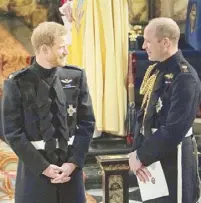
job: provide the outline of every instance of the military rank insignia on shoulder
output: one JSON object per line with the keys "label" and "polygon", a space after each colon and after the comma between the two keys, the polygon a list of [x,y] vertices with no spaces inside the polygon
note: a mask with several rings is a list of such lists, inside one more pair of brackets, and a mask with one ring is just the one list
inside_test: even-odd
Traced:
{"label": "military rank insignia on shoulder", "polygon": [[181,71],[184,72],[189,72],[187,65],[181,65]]}

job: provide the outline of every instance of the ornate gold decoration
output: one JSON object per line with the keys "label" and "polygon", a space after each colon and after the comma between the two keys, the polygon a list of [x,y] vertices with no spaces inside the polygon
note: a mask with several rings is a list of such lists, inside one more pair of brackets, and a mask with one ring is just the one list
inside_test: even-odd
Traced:
{"label": "ornate gold decoration", "polygon": [[[104,155],[104,159],[113,160],[119,159],[120,160],[124,159],[124,160],[129,158],[129,156],[125,154],[121,155]],[[103,156],[102,155],[102,157],[103,157]]]}
{"label": "ornate gold decoration", "polygon": [[109,176],[109,203],[123,203],[123,177],[120,175],[113,175]]}
{"label": "ornate gold decoration", "polygon": [[143,95],[144,95],[141,107],[141,109],[145,108],[145,109],[144,118],[147,112],[147,109],[151,95],[157,76],[159,72],[159,70],[156,70],[156,72],[152,74],[154,68],[156,64],[152,65],[150,65],[145,74],[140,90],[140,94]]}
{"label": "ornate gold decoration", "polygon": [[118,164],[112,165],[111,163],[110,165],[102,166],[100,167],[105,171],[116,171],[125,170],[129,170],[129,165],[127,164]]}
{"label": "ornate gold decoration", "polygon": [[6,197],[10,198],[11,200],[14,196],[14,190],[15,192],[14,184],[16,176],[16,171],[18,158],[17,157],[13,152],[2,152],[1,150],[0,155],[0,182],[2,183],[0,186],[0,192],[4,194],[1,197],[0,195],[0,200]]}
{"label": "ornate gold decoration", "polygon": [[136,41],[136,38],[141,35],[142,35],[143,30],[142,32],[142,26],[140,25],[135,25],[129,32],[129,37],[130,41]]}
{"label": "ornate gold decoration", "polygon": [[196,3],[193,3],[192,6],[190,13],[190,23],[191,33],[194,32],[196,20],[197,12]]}

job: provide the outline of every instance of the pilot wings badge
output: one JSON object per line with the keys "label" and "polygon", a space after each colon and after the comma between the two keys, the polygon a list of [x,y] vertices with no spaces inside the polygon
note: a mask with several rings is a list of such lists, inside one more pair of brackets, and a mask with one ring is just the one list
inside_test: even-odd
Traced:
{"label": "pilot wings badge", "polygon": [[68,88],[77,87],[75,86],[74,86],[70,83],[72,83],[72,79],[63,79],[61,81],[62,83],[62,87],[64,88]]}
{"label": "pilot wings badge", "polygon": [[173,79],[174,76],[171,72],[170,74],[166,74],[164,77],[169,80],[172,79]]}
{"label": "pilot wings badge", "polygon": [[62,79],[61,82],[67,84],[71,83],[72,81],[72,79]]}
{"label": "pilot wings badge", "polygon": [[169,73],[169,74],[164,75],[165,80],[165,84],[166,84],[170,85],[171,84],[174,77],[173,73]]}

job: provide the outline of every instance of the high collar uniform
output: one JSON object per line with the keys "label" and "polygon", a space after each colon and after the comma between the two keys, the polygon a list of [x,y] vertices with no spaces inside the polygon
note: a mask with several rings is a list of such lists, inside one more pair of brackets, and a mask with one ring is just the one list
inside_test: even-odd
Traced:
{"label": "high collar uniform", "polygon": [[177,203],[177,174],[178,170],[177,165],[177,146],[182,142],[182,162],[181,166],[182,170],[182,203],[194,203],[197,201],[199,190],[199,181],[196,169],[196,158],[194,152],[192,141],[193,135],[186,137],[187,133],[192,126],[198,110],[201,96],[201,87],[199,78],[194,68],[185,60],[180,51],[178,52],[163,62],[156,64],[152,74],[158,69],[158,73],[152,91],[150,95],[150,99],[143,111],[143,116],[141,116],[144,120],[141,119],[141,124],[144,129],[144,140],[137,150],[137,153],[141,162],[146,166],[147,166],[157,161],[161,162],[166,178],[170,195],[170,196],[148,201],[150,203],[167,203],[165,202]]}
{"label": "high collar uniform", "polygon": [[[3,127],[5,139],[19,158],[19,164],[17,173],[15,203],[68,203],[85,203],[85,197],[82,176],[82,169],[92,136],[95,122],[90,95],[88,89],[84,70],[72,66],[60,67],[56,67],[50,70],[45,69],[35,62],[31,66],[13,74],[4,84],[3,107]],[[41,174],[50,164],[61,165],[66,162],[71,162],[77,165],[77,169],[73,173],[70,182],[62,184],[51,184],[50,179]],[[45,143],[44,149],[38,150],[32,143],[36,141],[41,141]],[[69,139],[74,136],[74,142],[69,144]]]}

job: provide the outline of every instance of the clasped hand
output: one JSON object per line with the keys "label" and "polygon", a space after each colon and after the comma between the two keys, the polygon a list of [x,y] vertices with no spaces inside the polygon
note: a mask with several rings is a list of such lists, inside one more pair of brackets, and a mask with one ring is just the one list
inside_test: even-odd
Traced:
{"label": "clasped hand", "polygon": [[133,172],[139,179],[141,181],[145,183],[148,182],[150,177],[151,177],[151,173],[148,170],[141,162],[137,157],[137,154],[135,150],[134,152],[130,153],[129,156],[129,166],[131,171],[133,171]]}
{"label": "clasped hand", "polygon": [[52,164],[48,166],[42,174],[50,178],[51,179],[51,183],[64,183],[70,181],[71,177],[70,176],[75,169],[77,167],[72,163],[64,163],[61,167]]}

